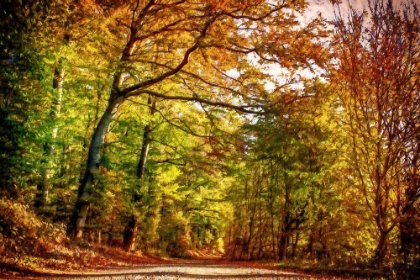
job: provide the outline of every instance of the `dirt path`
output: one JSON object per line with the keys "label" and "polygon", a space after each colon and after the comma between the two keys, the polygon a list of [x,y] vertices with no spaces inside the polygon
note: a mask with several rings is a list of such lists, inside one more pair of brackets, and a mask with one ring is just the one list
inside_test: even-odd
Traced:
{"label": "dirt path", "polygon": [[143,279],[165,280],[180,279],[198,279],[266,279],[316,279],[307,275],[290,272],[257,268],[252,268],[221,264],[185,263],[178,263],[176,264],[148,265],[138,267],[92,272],[87,272],[67,273],[51,275],[46,275],[34,277],[25,277],[20,279],[64,279],[68,280],[73,279],[107,280],[134,279],[138,280]]}

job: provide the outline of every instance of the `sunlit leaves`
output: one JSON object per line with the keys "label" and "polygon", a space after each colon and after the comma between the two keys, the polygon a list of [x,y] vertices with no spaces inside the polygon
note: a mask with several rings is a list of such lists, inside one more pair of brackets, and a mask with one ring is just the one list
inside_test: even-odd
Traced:
{"label": "sunlit leaves", "polygon": [[402,205],[401,200],[408,187],[407,178],[413,175],[406,167],[414,163],[403,160],[407,147],[411,147],[413,139],[409,132],[412,128],[411,121],[415,115],[411,114],[418,111],[418,104],[415,90],[406,81],[412,80],[413,72],[405,70],[418,67],[418,48],[413,48],[414,37],[406,31],[416,22],[408,10],[408,5],[401,11],[397,10],[392,1],[372,1],[369,6],[370,10],[369,16],[351,9],[348,21],[338,17],[335,23],[340,41],[335,50],[337,57],[341,62],[340,68],[332,71],[332,77],[335,84],[346,115],[345,128],[351,136],[351,153],[349,158],[354,176],[353,180],[358,188],[369,213],[366,217],[375,223],[377,235],[373,236],[378,242],[374,257],[377,267],[382,269],[389,251],[388,246],[389,242],[395,242],[395,233]]}

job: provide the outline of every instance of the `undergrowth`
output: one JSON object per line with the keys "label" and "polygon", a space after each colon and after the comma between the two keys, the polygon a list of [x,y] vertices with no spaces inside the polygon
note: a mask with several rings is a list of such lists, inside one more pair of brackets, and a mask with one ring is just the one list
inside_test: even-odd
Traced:
{"label": "undergrowth", "polygon": [[128,266],[136,264],[164,262],[163,260],[143,257],[134,253],[128,253],[118,248],[112,248],[96,245],[82,246],[66,237],[64,226],[44,222],[32,211],[27,206],[8,200],[0,199],[0,274],[17,273],[21,273],[46,272],[56,270],[74,270],[99,269],[103,268]]}
{"label": "undergrowth", "polygon": [[[0,198],[0,275],[6,275],[33,273],[47,273],[53,271],[76,271],[97,270],[103,268],[108,268],[131,266],[137,264],[163,263],[168,261],[156,258],[145,257],[135,253],[128,253],[119,248],[110,247],[73,242],[66,236],[64,226],[43,222],[28,206]],[[311,262],[306,263],[289,261],[275,264],[271,261],[263,262],[234,262],[225,258],[216,262],[221,263],[237,264],[243,266],[261,267],[275,269],[281,269],[305,272],[310,274],[314,273],[320,275],[355,277],[378,279],[382,278],[378,271],[365,269],[353,269],[332,267]]]}

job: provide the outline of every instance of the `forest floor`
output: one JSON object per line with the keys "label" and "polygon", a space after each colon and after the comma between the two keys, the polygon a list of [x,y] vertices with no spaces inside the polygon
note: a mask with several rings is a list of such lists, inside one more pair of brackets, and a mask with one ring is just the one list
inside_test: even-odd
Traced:
{"label": "forest floor", "polygon": [[111,279],[115,280],[120,279],[158,279],[162,280],[177,279],[322,279],[317,277],[313,277],[305,274],[269,269],[233,265],[196,262],[189,261],[187,262],[180,262],[168,264],[152,264],[122,268],[116,268],[94,271],[57,272],[44,274],[17,275],[10,279],[30,279],[34,280],[41,279],[102,279]]}
{"label": "forest floor", "polygon": [[114,262],[114,265],[107,267],[100,264],[98,268],[92,262],[92,265],[78,269],[71,269],[69,270],[52,268],[11,270],[4,269],[0,275],[0,279],[30,279],[34,280],[43,279],[89,279],[93,280],[142,279],[168,280],[175,279],[261,279],[352,279],[347,277],[343,277],[319,275],[290,270],[280,269],[276,268],[273,263],[249,262],[234,262],[215,258],[205,259],[201,257],[192,259],[176,259],[168,260],[149,258],[131,258],[132,264],[127,260],[124,262]]}
{"label": "forest floor", "polygon": [[372,274],[361,271],[347,271],[334,268],[308,265],[304,266],[300,263],[284,263],[280,264],[273,261],[261,262],[236,262],[225,259],[211,251],[189,251],[190,259],[167,259],[127,252],[119,248],[97,245],[92,245],[83,241],[74,242],[66,237],[64,228],[43,222],[25,206],[10,201],[0,200],[0,279],[146,279],[268,279],[359,279],[368,278],[373,279]]}
{"label": "forest floor", "polygon": [[120,249],[103,247],[94,247],[95,253],[86,253],[86,249],[79,250],[79,255],[68,262],[63,263],[57,262],[43,262],[39,259],[36,266],[20,261],[20,265],[0,263],[0,279],[31,279],[35,280],[42,279],[89,279],[93,280],[142,279],[168,280],[175,279],[297,279],[363,279],[336,274],[319,274],[309,271],[304,271],[296,269],[279,268],[274,262],[253,262],[247,261],[236,262],[224,259],[219,255],[202,252],[194,252],[191,259],[163,259],[140,255],[126,252]]}

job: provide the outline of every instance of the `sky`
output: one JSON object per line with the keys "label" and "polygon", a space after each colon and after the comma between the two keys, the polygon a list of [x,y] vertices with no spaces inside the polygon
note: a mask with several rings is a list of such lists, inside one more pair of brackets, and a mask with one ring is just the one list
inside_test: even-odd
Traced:
{"label": "sky", "polygon": [[[309,14],[316,15],[319,11],[323,14],[325,18],[329,19],[333,19],[333,6],[329,0],[309,0],[310,4],[309,10]],[[341,8],[343,11],[347,9],[349,4],[354,8],[361,11],[365,8],[367,8],[368,0],[342,0]],[[412,0],[393,0],[395,6],[397,7],[404,3],[408,3]],[[420,0],[413,0],[418,6],[420,9]]]}
{"label": "sky", "polygon": [[[310,6],[301,19],[303,23],[307,23],[311,21],[320,11],[325,19],[329,20],[334,20],[334,10],[333,6],[329,0],[307,0],[310,2]],[[349,5],[356,9],[360,11],[368,10],[368,0],[342,0],[340,7],[343,17],[348,9]],[[269,73],[280,73],[285,72],[277,65],[272,65],[270,68]],[[399,7],[402,3],[408,3],[412,0],[393,0],[395,7]],[[306,70],[300,71],[299,74],[308,77],[312,77],[313,75],[307,68]],[[267,83],[266,88],[268,90],[272,90],[275,86],[273,84]],[[415,1],[420,9],[420,0],[414,0]],[[283,79],[279,77],[280,80]]]}

